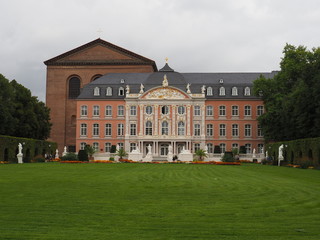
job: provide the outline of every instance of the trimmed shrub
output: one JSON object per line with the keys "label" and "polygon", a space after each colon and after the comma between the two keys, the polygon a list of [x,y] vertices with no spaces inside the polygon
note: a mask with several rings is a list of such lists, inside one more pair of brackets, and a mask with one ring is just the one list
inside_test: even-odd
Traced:
{"label": "trimmed shrub", "polygon": [[116,145],[111,145],[110,152],[111,153],[115,153],[116,151]]}
{"label": "trimmed shrub", "polygon": [[68,153],[64,156],[60,158],[62,159],[60,160],[65,161],[73,161],[78,160],[78,158],[76,154],[74,153],[70,153],[72,152]]}
{"label": "trimmed shrub", "polygon": [[223,162],[234,162],[235,160],[234,161],[233,153],[231,152],[225,152],[221,160]]}
{"label": "trimmed shrub", "polygon": [[89,161],[87,151],[85,150],[79,150],[78,155],[78,160],[81,161]]}
{"label": "trimmed shrub", "polygon": [[110,157],[109,159],[110,161],[114,161],[115,160],[114,157]]}

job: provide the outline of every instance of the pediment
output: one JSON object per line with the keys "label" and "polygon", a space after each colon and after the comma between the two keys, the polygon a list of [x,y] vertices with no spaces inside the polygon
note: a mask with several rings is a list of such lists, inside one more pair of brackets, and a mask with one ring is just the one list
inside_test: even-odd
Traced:
{"label": "pediment", "polygon": [[182,91],[175,88],[169,87],[159,87],[161,88],[152,89],[146,93],[140,98],[145,99],[167,99],[189,99],[190,97],[186,94],[182,92]]}

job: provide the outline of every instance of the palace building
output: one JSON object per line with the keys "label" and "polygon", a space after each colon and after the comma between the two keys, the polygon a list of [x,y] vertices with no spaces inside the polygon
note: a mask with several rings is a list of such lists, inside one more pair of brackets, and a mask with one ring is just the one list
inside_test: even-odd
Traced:
{"label": "palace building", "polygon": [[264,140],[261,128],[258,123],[257,119],[264,111],[263,101],[252,93],[253,81],[262,75],[269,79],[274,76],[276,72],[262,73],[181,73],[174,71],[167,62],[159,71],[153,61],[99,39],[45,62],[48,66],[47,83],[47,104],[51,109],[51,116],[53,124],[52,140],[57,141],[60,149],[67,145],[70,151],[77,151],[84,148],[88,144],[92,146],[99,152],[110,152],[113,144],[123,148],[128,152],[139,148],[144,157],[147,153],[147,147],[151,146],[153,157],[166,157],[170,146],[174,155],[178,155],[182,149],[187,149],[194,153],[197,149],[207,149],[209,156],[214,153],[214,147],[219,146],[222,152],[243,146],[249,154],[255,149],[259,153],[263,151]]}

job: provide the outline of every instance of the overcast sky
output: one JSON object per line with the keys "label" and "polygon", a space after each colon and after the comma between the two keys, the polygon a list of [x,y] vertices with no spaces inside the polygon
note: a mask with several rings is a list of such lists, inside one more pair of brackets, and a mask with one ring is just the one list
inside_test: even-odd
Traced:
{"label": "overcast sky", "polygon": [[42,63],[47,60],[98,38],[99,37],[114,44],[156,61],[158,68],[162,67],[167,56],[172,68],[180,72],[267,72],[279,69],[279,64],[285,44],[303,45],[309,48],[320,46],[320,2],[315,0],[135,0],[1,0],[0,29],[0,73],[10,80],[15,79],[20,83],[31,90],[33,95],[38,96],[40,100],[45,101],[46,66]]}

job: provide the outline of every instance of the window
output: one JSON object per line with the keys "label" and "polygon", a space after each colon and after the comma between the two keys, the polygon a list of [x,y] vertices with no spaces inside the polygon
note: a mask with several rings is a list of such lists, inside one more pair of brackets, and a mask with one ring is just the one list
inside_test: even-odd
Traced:
{"label": "window", "polygon": [[148,121],[146,122],[145,135],[152,135],[152,122],[151,121]]}
{"label": "window", "polygon": [[105,143],[105,152],[111,152],[111,143]]}
{"label": "window", "polygon": [[132,116],[136,116],[137,114],[137,107],[135,106],[130,106],[130,115]]}
{"label": "window", "polygon": [[194,152],[198,151],[199,149],[200,151],[200,143],[195,143],[194,146]]}
{"label": "window", "polygon": [[94,152],[99,152],[99,143],[98,142],[94,142],[93,145],[93,149],[96,151]]}
{"label": "window", "polygon": [[152,106],[146,106],[146,114],[150,115],[151,113],[152,115],[153,110]]}
{"label": "window", "polygon": [[79,96],[80,92],[80,79],[77,77],[72,77],[71,79],[70,77],[69,83],[69,87],[68,91],[69,93],[68,95],[69,99],[75,99]]}
{"label": "window", "polygon": [[248,154],[252,153],[251,152],[251,144],[245,144],[246,152]]}
{"label": "window", "polygon": [[258,144],[258,153],[260,154],[264,153],[264,144]]}
{"label": "window", "polygon": [[96,105],[94,106],[93,107],[93,117],[98,117],[100,114],[100,107]]}
{"label": "window", "polygon": [[234,137],[238,137],[239,135],[238,124],[233,124],[232,127],[232,136]]}
{"label": "window", "polygon": [[124,116],[124,106],[123,105],[119,105],[118,108],[118,116]]}
{"label": "window", "polygon": [[225,116],[226,114],[226,106],[219,106],[219,116]]}
{"label": "window", "polygon": [[162,135],[168,135],[169,130],[168,127],[168,122],[167,121],[163,121],[162,124]]}
{"label": "window", "polygon": [[100,88],[99,87],[95,87],[94,90],[94,96],[100,96]]}
{"label": "window", "polygon": [[181,136],[185,135],[185,123],[181,121],[178,123],[178,135]]}
{"label": "window", "polygon": [[249,124],[245,124],[245,137],[250,137],[251,135],[251,125]]}
{"label": "window", "polygon": [[200,106],[196,105],[195,107],[194,105],[194,115],[196,116],[200,116],[201,114]]}
{"label": "window", "polygon": [[264,106],[260,106],[262,105],[258,106],[257,107],[257,116],[261,116],[264,112]]}
{"label": "window", "polygon": [[220,124],[220,130],[219,128],[220,132],[219,130],[220,136],[224,137],[225,135],[226,137],[226,125],[224,124]]}
{"label": "window", "polygon": [[122,87],[121,86],[118,90],[118,95],[120,96],[124,96],[124,88]]}
{"label": "window", "polygon": [[107,105],[105,109],[105,115],[108,116],[112,116],[112,106],[108,105]]}
{"label": "window", "polygon": [[213,144],[212,143],[208,143],[207,146],[207,152],[209,153],[213,153]]}
{"label": "window", "polygon": [[130,143],[130,152],[133,152],[131,151],[136,150],[136,143]]}
{"label": "window", "polygon": [[130,135],[135,136],[136,134],[136,124],[130,124]]}
{"label": "window", "polygon": [[220,145],[221,153],[225,153],[226,149],[226,144],[225,143],[221,143]]}
{"label": "window", "polygon": [[238,106],[232,106],[232,116],[239,116]]}
{"label": "window", "polygon": [[207,132],[206,130],[207,136],[213,136],[213,124],[207,124]]}
{"label": "window", "polygon": [[82,105],[81,107],[81,111],[80,112],[81,116],[87,116],[88,112],[88,107],[86,105]]}
{"label": "window", "polygon": [[168,106],[162,106],[161,111],[162,114],[168,114],[169,113],[169,109]]}
{"label": "window", "polygon": [[237,143],[233,143],[232,145],[232,149],[235,149],[239,150],[239,145]]}
{"label": "window", "polygon": [[257,133],[258,137],[263,137],[263,134],[261,125],[258,125],[257,128]]}
{"label": "window", "polygon": [[237,87],[232,87],[232,96],[237,96],[238,95],[238,91]]}
{"label": "window", "polygon": [[119,149],[123,149],[124,147],[124,143],[120,143],[116,144],[119,146]]}
{"label": "window", "polygon": [[112,96],[112,88],[111,87],[107,87],[106,92],[106,96]]}
{"label": "window", "polygon": [[123,79],[121,79],[120,82],[120,83],[124,84],[122,83],[125,83],[125,80]]}
{"label": "window", "polygon": [[97,137],[98,135],[99,137],[99,124],[95,123],[94,125],[93,123],[93,136]]}
{"label": "window", "polygon": [[87,136],[87,124],[83,123],[80,125],[80,135],[83,136]]}
{"label": "window", "polygon": [[87,144],[85,142],[81,142],[80,145],[80,150],[84,150]]}
{"label": "window", "polygon": [[206,115],[209,116],[213,116],[213,106],[209,105],[207,106],[206,107]]}
{"label": "window", "polygon": [[251,116],[251,106],[245,106],[245,107],[244,111],[245,109],[244,114],[246,116]]}
{"label": "window", "polygon": [[124,134],[124,124],[120,123],[119,125],[118,123],[117,134],[119,136],[123,136]]}
{"label": "window", "polygon": [[219,81],[220,84],[223,84],[224,82],[223,78],[222,80],[221,78]]}
{"label": "window", "polygon": [[213,91],[212,87],[208,87],[207,90],[207,96],[212,96],[213,95]]}
{"label": "window", "polygon": [[200,136],[200,124],[194,124],[194,135],[196,136]]}
{"label": "window", "polygon": [[219,92],[220,97],[221,96],[225,96],[225,88],[224,87],[220,87]]}
{"label": "window", "polygon": [[251,95],[251,91],[250,87],[245,87],[244,92],[245,97],[246,96],[250,96]]}
{"label": "window", "polygon": [[185,113],[185,107],[183,106],[178,106],[178,114],[179,114],[181,115]]}
{"label": "window", "polygon": [[112,128],[111,123],[110,125],[109,123],[105,125],[105,136],[111,136],[112,134]]}

